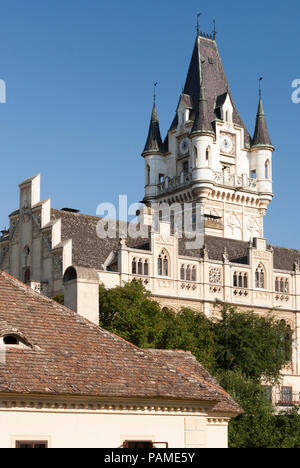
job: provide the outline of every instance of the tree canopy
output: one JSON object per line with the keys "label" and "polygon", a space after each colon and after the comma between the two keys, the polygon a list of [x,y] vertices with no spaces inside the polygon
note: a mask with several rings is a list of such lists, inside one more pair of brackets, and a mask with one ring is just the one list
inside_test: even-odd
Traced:
{"label": "tree canopy", "polygon": [[276,415],[274,409],[266,397],[265,390],[261,383],[262,379],[272,383],[279,383],[281,368],[289,362],[291,357],[292,340],[291,331],[283,321],[277,321],[273,315],[263,317],[250,311],[242,313],[228,305],[220,304],[220,320],[213,322],[201,313],[185,308],[178,312],[162,307],[151,298],[151,294],[144,288],[141,282],[134,281],[107,291],[102,285],[99,290],[100,306],[100,326],[143,348],[176,349],[189,350],[211,373],[217,377],[220,383],[244,409],[244,414],[231,421],[229,428],[229,445],[233,448],[298,448],[300,444],[300,417],[297,409],[284,414]]}

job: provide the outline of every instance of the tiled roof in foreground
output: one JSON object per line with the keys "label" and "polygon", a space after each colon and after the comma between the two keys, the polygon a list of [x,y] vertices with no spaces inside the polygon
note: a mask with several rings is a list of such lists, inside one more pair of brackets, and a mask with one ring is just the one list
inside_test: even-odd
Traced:
{"label": "tiled roof in foreground", "polygon": [[122,398],[170,399],[174,400],[208,402],[216,410],[238,415],[242,410],[231,398],[195,361],[190,353],[169,353],[143,350],[104,330],[68,309],[37,293],[5,273],[0,272],[0,337],[10,333],[19,334],[26,343],[27,347],[7,347],[6,364],[0,363],[0,393],[64,395]]}

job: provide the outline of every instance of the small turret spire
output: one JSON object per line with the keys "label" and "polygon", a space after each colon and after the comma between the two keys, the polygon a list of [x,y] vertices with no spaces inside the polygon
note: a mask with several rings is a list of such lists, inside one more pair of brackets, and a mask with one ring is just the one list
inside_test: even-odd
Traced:
{"label": "small turret spire", "polygon": [[145,147],[142,156],[146,153],[155,152],[161,153],[164,152],[163,143],[161,137],[159,122],[156,105],[156,90],[157,82],[154,85],[154,99],[150,123],[148,135]]}
{"label": "small turret spire", "polygon": [[254,135],[252,142],[252,147],[269,147],[274,149],[269,134],[266,122],[266,120],[262,100],[261,84],[262,78],[259,81],[260,85],[259,90],[259,101]]}
{"label": "small turret spire", "polygon": [[201,60],[200,47],[200,37],[197,38],[198,44],[198,55],[199,71],[200,89],[200,93],[198,107],[196,110],[195,118],[191,134],[205,134],[209,133],[214,135],[209,117],[208,108],[206,99],[205,94],[205,90],[203,76],[203,66],[205,61]]}

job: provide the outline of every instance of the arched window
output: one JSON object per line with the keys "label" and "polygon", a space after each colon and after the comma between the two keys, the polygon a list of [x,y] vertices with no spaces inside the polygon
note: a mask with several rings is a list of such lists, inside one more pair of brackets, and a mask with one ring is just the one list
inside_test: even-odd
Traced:
{"label": "arched window", "polygon": [[162,251],[158,258],[158,276],[169,276],[169,265],[168,258],[164,251]]}
{"label": "arched window", "polygon": [[149,275],[149,267],[148,260],[145,260],[144,267],[144,275],[147,276]]}
{"label": "arched window", "polygon": [[283,293],[284,291],[284,282],[282,278],[280,281],[280,292]]}
{"label": "arched window", "polygon": [[247,289],[248,287],[248,276],[246,272],[244,275],[244,288]]}
{"label": "arched window", "polygon": [[238,277],[236,271],[233,276],[233,286],[236,287],[238,286]]}
{"label": "arched window", "polygon": [[138,273],[139,275],[143,275],[143,264],[141,258],[138,263]]}
{"label": "arched window", "polygon": [[135,257],[132,262],[132,274],[136,274],[137,272],[137,265]]}
{"label": "arched window", "polygon": [[146,172],[146,177],[147,185],[150,185],[150,173],[151,175],[150,167],[151,166],[147,165]]}
{"label": "arched window", "polygon": [[271,178],[270,175],[271,177],[270,170],[270,162],[268,159],[265,163],[265,179],[269,179]]}
{"label": "arched window", "polygon": [[255,273],[255,284],[256,288],[261,289],[265,289],[265,274],[262,265],[259,265]]}
{"label": "arched window", "polygon": [[192,281],[195,281],[193,282],[197,281],[197,273],[196,268],[197,267],[193,266],[192,271]]}
{"label": "arched window", "polygon": [[168,271],[168,260],[166,256],[165,256],[163,260],[163,274],[164,276],[168,276],[169,272]]}
{"label": "arched window", "polygon": [[285,281],[285,291],[283,291],[287,294],[289,294],[289,281],[287,278]]}
{"label": "arched window", "polygon": [[183,282],[185,279],[185,270],[184,265],[182,265],[180,271],[180,278]]}
{"label": "arched window", "polygon": [[29,283],[31,280],[30,268],[26,268],[24,271],[24,281],[25,283]]}
{"label": "arched window", "polygon": [[198,164],[198,152],[196,147],[194,147],[194,167],[197,168]]}
{"label": "arched window", "polygon": [[191,280],[191,272],[190,265],[188,265],[186,271],[186,280],[189,281]]}
{"label": "arched window", "polygon": [[275,291],[278,292],[279,292],[279,280],[280,279],[276,278],[275,283]]}
{"label": "arched window", "polygon": [[239,287],[242,288],[243,286],[243,278],[242,273],[239,274],[238,283]]}
{"label": "arched window", "polygon": [[209,167],[210,165],[211,167],[211,148],[209,145],[206,150],[206,161]]}

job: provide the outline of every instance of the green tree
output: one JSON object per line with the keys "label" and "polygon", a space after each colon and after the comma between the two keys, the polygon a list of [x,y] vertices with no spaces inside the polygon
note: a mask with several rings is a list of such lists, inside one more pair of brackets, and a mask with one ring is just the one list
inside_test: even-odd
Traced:
{"label": "green tree", "polygon": [[281,368],[289,362],[291,355],[292,337],[289,329],[285,323],[276,321],[273,317],[262,317],[252,312],[241,313],[234,308],[228,305],[223,305],[221,312],[222,318],[214,327],[216,347],[216,360],[218,369],[227,370],[239,370],[248,377],[253,379],[259,381],[263,378],[273,383],[279,379]]}
{"label": "green tree", "polygon": [[196,313],[188,309],[183,309],[179,314],[167,308],[161,309],[160,305],[151,299],[151,295],[143,286],[141,282],[134,281],[123,286],[108,290],[101,286],[99,291],[100,299],[100,326],[109,330],[138,346],[144,348],[175,349],[190,350],[204,366],[211,368],[215,363],[214,359],[215,351],[212,323],[202,314]]}

